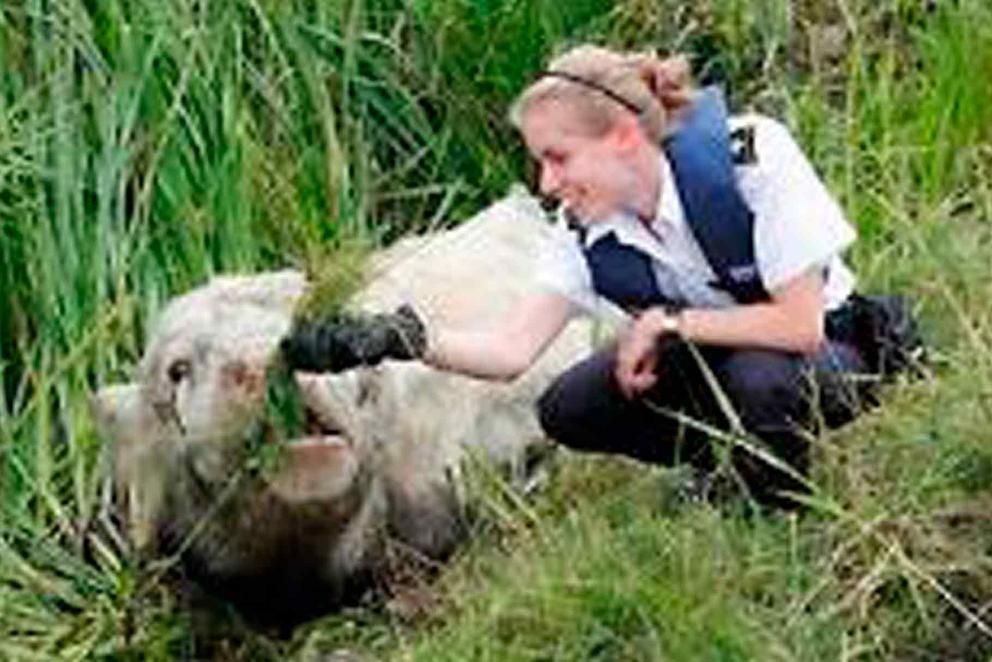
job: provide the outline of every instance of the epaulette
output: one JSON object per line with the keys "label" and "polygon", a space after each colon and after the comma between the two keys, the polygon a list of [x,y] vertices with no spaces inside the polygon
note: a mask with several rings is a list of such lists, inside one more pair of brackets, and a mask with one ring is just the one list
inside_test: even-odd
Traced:
{"label": "epaulette", "polygon": [[736,129],[730,133],[731,153],[734,165],[751,165],[756,164],[758,160],[755,145],[755,127],[752,125],[744,125]]}

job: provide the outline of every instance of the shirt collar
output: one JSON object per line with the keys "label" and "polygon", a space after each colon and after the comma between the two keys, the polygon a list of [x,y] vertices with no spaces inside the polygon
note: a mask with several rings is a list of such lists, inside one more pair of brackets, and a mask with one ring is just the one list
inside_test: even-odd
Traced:
{"label": "shirt collar", "polygon": [[671,167],[666,155],[662,152],[659,159],[661,183],[654,221],[655,224],[662,223],[673,225],[681,224],[684,220],[684,213]]}
{"label": "shirt collar", "polygon": [[620,213],[616,213],[607,218],[586,226],[586,230],[583,243],[585,248],[589,248],[599,240],[612,232],[620,236],[624,235],[625,226],[632,223],[636,223],[636,219],[626,214]]}

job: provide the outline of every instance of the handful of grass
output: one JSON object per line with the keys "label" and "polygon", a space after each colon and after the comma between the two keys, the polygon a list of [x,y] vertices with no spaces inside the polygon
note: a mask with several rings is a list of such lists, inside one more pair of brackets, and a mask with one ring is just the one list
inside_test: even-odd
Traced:
{"label": "handful of grass", "polygon": [[280,468],[282,455],[288,440],[302,436],[306,428],[306,409],[299,386],[293,374],[280,360],[275,360],[266,369],[265,395],[262,412],[247,440],[246,466],[252,474],[270,475]]}
{"label": "handful of grass", "polygon": [[357,239],[343,241],[332,249],[313,249],[307,257],[305,269],[308,281],[308,289],[298,304],[295,313],[295,319],[300,320],[328,317],[343,310],[345,304],[358,290],[366,282],[368,259],[371,250],[368,243]]}
{"label": "handful of grass", "polygon": [[[288,440],[303,436],[306,432],[307,420],[305,404],[294,374],[277,355],[267,368],[264,407],[255,432],[249,439],[249,467],[254,471],[269,472],[278,467],[281,452]],[[365,281],[367,258],[370,250],[367,244],[356,240],[343,243],[330,250],[313,250],[307,257],[306,270],[309,284],[307,291],[298,304],[294,316],[295,321],[327,317],[342,311],[345,303]]]}

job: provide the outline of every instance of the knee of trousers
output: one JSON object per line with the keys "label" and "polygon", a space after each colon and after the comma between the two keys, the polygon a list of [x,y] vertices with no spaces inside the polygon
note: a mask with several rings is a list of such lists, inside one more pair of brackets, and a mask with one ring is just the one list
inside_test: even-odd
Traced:
{"label": "knee of trousers", "polygon": [[536,404],[538,419],[544,433],[549,437],[570,446],[582,447],[599,444],[593,437],[601,435],[602,429],[616,414],[616,410],[623,407],[612,381],[612,355],[604,352],[574,366],[553,381],[540,396]]}
{"label": "knee of trousers", "polygon": [[539,423],[546,436],[568,446],[583,447],[591,445],[585,441],[590,431],[590,424],[595,423],[591,413],[571,387],[566,375],[562,375],[540,395],[536,406]]}
{"label": "knee of trousers", "polygon": [[781,429],[803,423],[804,377],[801,359],[796,356],[777,352],[755,351],[740,351],[731,356],[722,367],[720,382],[746,427],[759,434],[764,428]]}
{"label": "knee of trousers", "polygon": [[562,411],[562,397],[559,378],[544,390],[538,399],[536,405],[538,420],[545,435],[553,439],[558,439],[566,421]]}

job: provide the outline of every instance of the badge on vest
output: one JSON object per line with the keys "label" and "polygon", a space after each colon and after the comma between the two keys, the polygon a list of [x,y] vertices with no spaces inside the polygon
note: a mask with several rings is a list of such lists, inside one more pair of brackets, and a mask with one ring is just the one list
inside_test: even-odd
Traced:
{"label": "badge on vest", "polygon": [[736,282],[747,282],[757,278],[759,275],[756,265],[752,264],[745,265],[731,266],[728,269],[729,276]]}
{"label": "badge on vest", "polygon": [[731,132],[729,136],[730,140],[732,159],[734,165],[752,165],[757,163],[757,156],[755,146],[755,128],[749,124],[738,128]]}

